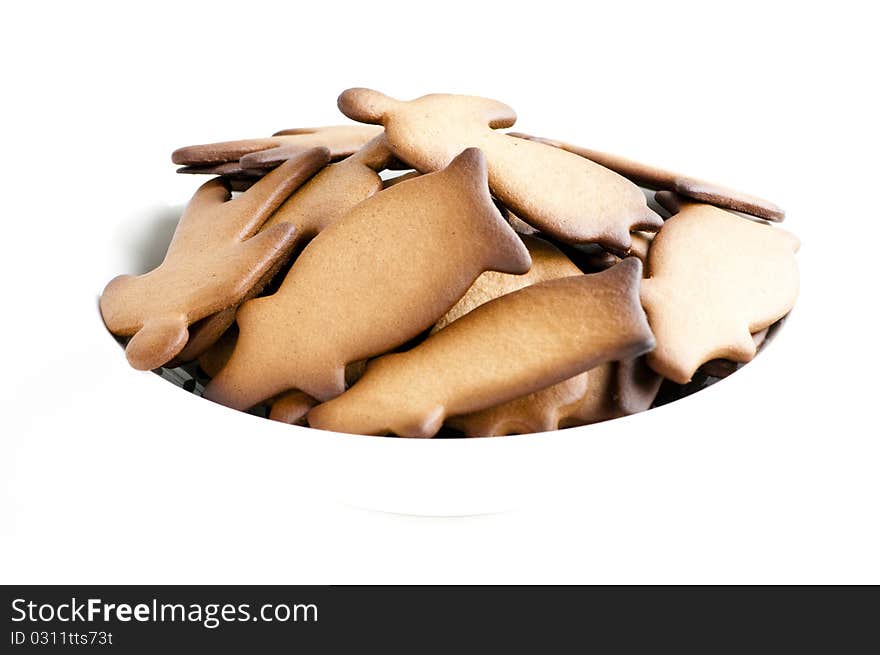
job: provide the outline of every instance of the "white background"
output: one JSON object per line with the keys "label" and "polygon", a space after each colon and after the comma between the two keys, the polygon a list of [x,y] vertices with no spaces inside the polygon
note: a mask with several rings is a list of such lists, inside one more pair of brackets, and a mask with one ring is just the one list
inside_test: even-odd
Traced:
{"label": "white background", "polygon": [[[220,3],[143,4],[29,3],[6,8],[0,31],[2,78],[3,289],[0,583],[338,583],[342,582],[835,583],[880,582],[878,511],[876,260],[878,117],[876,21],[860,3],[837,2],[823,10],[763,2],[713,10],[708,3],[452,3]],[[785,330],[753,364],[703,393],[645,415],[553,435],[443,443],[345,437],[277,425],[206,403],[149,374],[132,371],[97,317],[96,299],[107,279],[120,272],[141,272],[154,258],[197,180],[175,174],[168,155],[178,145],[269,134],[278,129],[340,122],[334,99],[349,86],[370,86],[404,99],[432,92],[474,93],[504,100],[519,112],[518,129],[643,159],[769,197],[789,211],[785,226],[801,237],[802,296]]]}

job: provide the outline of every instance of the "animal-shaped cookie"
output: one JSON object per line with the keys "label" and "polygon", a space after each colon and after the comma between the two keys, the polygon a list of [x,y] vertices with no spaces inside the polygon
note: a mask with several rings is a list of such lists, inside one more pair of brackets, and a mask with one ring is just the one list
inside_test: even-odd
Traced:
{"label": "animal-shaped cookie", "polygon": [[651,349],[655,343],[638,298],[641,263],[633,257],[604,272],[591,275],[577,275],[538,283],[489,301],[452,323],[407,352],[387,355],[370,363],[363,377],[345,393],[312,409],[307,418],[311,427],[343,432],[378,435],[392,433],[402,436],[429,437],[437,433],[447,416],[457,416],[499,405],[575,376],[604,362],[635,357]]}
{"label": "animal-shaped cookie", "polygon": [[[709,376],[717,378],[724,378],[730,375],[744,364],[725,359],[713,359],[703,364],[699,369],[699,371]],[[756,353],[760,351],[772,326],[770,328],[766,328],[752,335],[756,349]]]}
{"label": "animal-shaped cookie", "polygon": [[538,282],[580,274],[581,272],[561,251],[546,241],[537,237],[522,235],[521,239],[528,251],[533,264],[527,273],[520,275],[514,275],[493,271],[487,271],[480,276],[462,297],[431,329],[432,335],[479,306],[498,297]]}
{"label": "animal-shaped cookie", "polygon": [[[568,407],[578,404],[586,390],[586,374],[582,374],[551,387],[508,402],[460,417],[452,417],[447,421],[448,425],[463,432],[467,436],[493,436],[518,432],[534,432],[555,429],[560,418],[564,416]],[[538,282],[581,274],[580,270],[561,251],[542,239],[523,235],[522,239],[532,259],[532,266],[528,273],[521,276],[495,272],[484,272],[452,309],[443,316],[431,330],[432,335],[479,306],[496,298]]]}
{"label": "animal-shaped cookie", "polygon": [[591,372],[583,372],[578,375],[530,394],[482,410],[448,418],[446,424],[470,437],[493,436],[503,436],[513,434],[526,434],[556,430],[563,421],[582,404],[590,383]]}
{"label": "animal-shaped cookie", "polygon": [[[382,189],[382,180],[379,173],[392,157],[381,134],[354,154],[339,162],[329,165],[316,174],[287,199],[265,224],[263,229],[270,229],[279,224],[286,223],[296,225],[296,246],[307,243],[322,230],[343,216],[359,203]],[[223,333],[234,320],[238,307],[233,306],[197,324],[191,331],[190,339],[178,357],[183,361],[195,359]],[[261,281],[243,301],[257,296],[274,276],[270,274]]]}
{"label": "animal-shaped cookie", "polygon": [[297,390],[293,390],[282,394],[272,402],[269,415],[269,419],[280,422],[296,425],[305,425],[305,418],[309,410],[318,404],[318,401],[307,394]]}
{"label": "animal-shaped cookie", "polygon": [[266,287],[280,272],[283,265],[296,255],[297,245],[300,241],[294,231],[294,238],[290,249],[289,256],[279,261],[268,270],[264,274],[237,303],[231,305],[192,324],[189,329],[189,336],[185,345],[169,365],[174,366],[200,358],[210,348],[224,335],[228,332],[234,321],[240,304],[260,295]]}
{"label": "animal-shaped cookie", "polygon": [[200,187],[188,205],[176,229],[164,260],[155,270],[139,276],[125,275],[112,279],[102,293],[99,306],[106,325],[113,334],[132,337],[126,346],[126,356],[133,367],[145,370],[158,368],[174,358],[186,344],[190,324],[239,302],[253,286],[290,254],[295,240],[295,226],[283,223],[253,236],[271,213],[306,179],[326,162],[329,156],[326,149],[317,149],[294,158],[265,177],[240,197],[230,200],[231,193],[221,179],[211,180]]}
{"label": "animal-shaped cookie", "polygon": [[356,152],[343,160],[328,166],[313,177],[284,203],[267,222],[272,225],[284,222],[297,225],[300,238],[308,240],[349,212],[357,204],[382,190],[383,184],[380,174],[392,157],[382,134],[371,140]]}
{"label": "animal-shaped cookie", "polygon": [[559,427],[569,427],[594,423],[614,419],[648,410],[659,392],[663,379],[647,365],[645,356],[607,363],[589,370],[587,391],[576,405],[567,409],[560,421]]}
{"label": "animal-shaped cookie", "polygon": [[403,182],[358,204],[351,212],[319,234],[299,256],[276,294],[247,302],[238,312],[239,339],[229,363],[206,388],[205,398],[242,410],[286,390],[297,389],[323,401],[343,392],[345,364],[379,354],[401,345],[435,323],[465,292],[481,272],[488,270],[525,274],[531,263],[526,248],[501,217],[488,192],[485,158],[478,149],[467,149],[441,171]]}
{"label": "animal-shaped cookie", "polygon": [[497,436],[540,432],[588,424],[622,417],[649,409],[660,388],[663,378],[647,366],[644,355],[633,359],[603,363],[579,375],[528,395],[493,407],[448,419],[446,424],[470,436]]}
{"label": "animal-shaped cookie", "polygon": [[[576,425],[614,418],[647,409],[658,389],[662,378],[645,365],[643,358],[621,362],[610,362],[536,392],[483,410],[449,418],[445,423],[469,436],[496,436],[515,433],[531,433],[557,429],[561,425]],[[548,243],[538,238],[523,236],[533,260],[532,268],[527,275],[514,276],[490,272],[481,275],[465,296],[434,326],[433,333],[488,301],[539,281],[580,274],[580,270],[564,254]]]}
{"label": "animal-shaped cookie", "polygon": [[517,116],[509,106],[493,100],[470,96],[439,94],[428,95],[409,102],[400,101],[369,89],[355,88],[342,92],[337,103],[346,116],[358,121],[383,125],[390,148],[397,157],[419,171],[428,172],[441,168],[466,147],[478,147],[485,152],[489,168],[489,184],[493,194],[521,219],[534,227],[563,241],[574,243],[596,242],[616,252],[626,253],[630,246],[630,231],[634,229],[656,230],[663,221],[648,207],[643,193],[629,180],[598,164],[551,146],[508,136],[492,128],[511,127]]}
{"label": "animal-shaped cookie", "polygon": [[238,338],[238,328],[233,324],[228,330],[198,357],[198,365],[207,376],[212,378],[218,374],[226,364],[231,356]]}
{"label": "animal-shaped cookie", "polygon": [[212,175],[217,175],[223,178],[229,188],[233,191],[245,191],[265,175],[268,170],[261,170],[243,169],[237,161],[223,164],[199,166],[182,166],[175,171],[179,174]]}
{"label": "animal-shaped cookie", "polygon": [[650,189],[674,191],[680,195],[720,207],[738,211],[773,221],[782,221],[785,216],[785,211],[770,201],[724,187],[720,185],[634,161],[620,156],[572,145],[561,141],[532,136],[527,134],[512,132],[510,136],[547,144],[586,158],[620,174],[639,185]]}
{"label": "animal-shaped cookie", "polygon": [[686,384],[700,365],[715,358],[744,362],[754,358],[756,347],[752,334],[772,324],[790,311],[798,295],[799,279],[795,255],[800,243],[790,232],[735,215],[711,205],[689,202],[671,194],[657,193],[658,201],[676,214],[667,220],[652,242],[648,257],[649,277],[642,282],[642,301],[657,340],[656,349],[648,355],[648,363],[655,371],[679,384]]}
{"label": "animal-shaped cookie", "polygon": [[[268,138],[248,139],[182,147],[172,152],[172,162],[183,166],[202,166],[232,163],[236,169],[261,168],[272,167],[303,151],[316,147],[328,148],[332,159],[345,157],[355,152],[382,132],[381,128],[361,125],[341,125],[324,127],[283,130]],[[201,172],[194,170],[189,170],[185,172]]]}
{"label": "animal-shaped cookie", "polygon": [[[604,270],[618,263],[622,258],[609,252],[600,249],[584,254],[584,260],[588,268],[591,272]],[[655,233],[644,232],[641,231],[632,233],[632,246],[627,256],[634,256],[640,259],[644,265],[647,263],[647,255]],[[646,276],[648,274],[647,267],[643,271]]]}
{"label": "animal-shaped cookie", "polygon": [[[270,402],[270,409],[269,418],[276,421],[299,425],[305,425],[305,414],[319,402],[301,391],[293,390],[281,394]],[[237,342],[238,332],[237,326],[233,325],[212,345],[198,358],[199,366],[208,377],[215,377],[227,363]],[[346,368],[345,375],[347,387],[355,383],[363,373],[366,363],[362,361],[349,364]]]}

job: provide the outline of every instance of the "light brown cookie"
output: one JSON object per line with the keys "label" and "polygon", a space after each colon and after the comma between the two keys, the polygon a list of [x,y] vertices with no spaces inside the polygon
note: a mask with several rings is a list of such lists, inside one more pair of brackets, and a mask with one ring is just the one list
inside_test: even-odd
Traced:
{"label": "light brown cookie", "polygon": [[216,164],[186,166],[182,166],[176,169],[177,174],[189,174],[216,175],[234,178],[241,177],[249,177],[255,180],[262,178],[268,171],[260,169],[244,169],[238,161]]}
{"label": "light brown cookie", "polygon": [[[699,370],[709,376],[717,378],[725,378],[737,370],[743,363],[724,359],[713,359],[700,366]],[[752,336],[755,343],[756,353],[759,352],[765,340],[770,328],[766,328],[753,334]]]}
{"label": "light brown cookie", "polygon": [[637,257],[643,264],[647,264],[649,250],[654,237],[656,233],[642,232],[636,232],[632,234],[632,246],[628,255]]}
{"label": "light brown cookie", "polygon": [[212,378],[218,374],[226,364],[231,356],[238,338],[238,328],[233,324],[228,330],[198,357],[198,363],[203,372],[208,376]]}
{"label": "light brown cookie", "polygon": [[487,409],[448,419],[447,424],[469,436],[501,436],[511,434],[525,434],[589,424],[625,416],[650,409],[664,379],[646,365],[645,356],[632,359],[603,363],[583,373],[531,394]]}
{"label": "light brown cookie", "polygon": [[[361,125],[343,125],[285,130],[269,138],[248,139],[182,147],[172,152],[172,162],[183,166],[202,166],[233,163],[234,168],[252,169],[271,168],[301,152],[316,147],[327,147],[331,158],[336,159],[351,155],[382,132],[381,128]],[[224,174],[231,174],[231,168]],[[200,172],[190,170],[186,172]]]}
{"label": "light brown cookie", "polygon": [[[647,265],[647,255],[655,233],[643,232],[642,231],[632,233],[632,246],[627,256],[636,256],[643,264]],[[586,254],[585,257],[587,264],[591,270],[599,271],[607,269],[620,261],[621,257],[604,250],[598,250]],[[646,265],[644,271],[644,276],[649,275]]]}
{"label": "light brown cookie", "polygon": [[225,164],[200,166],[186,166],[176,169],[177,174],[210,175],[220,176],[231,190],[237,192],[242,192],[248,189],[266,174],[267,170],[245,170],[237,162]]}
{"label": "light brown cookie", "polygon": [[608,269],[620,262],[622,258],[603,249],[599,249],[585,254],[585,260],[591,271],[599,272]]}
{"label": "light brown cookie", "polygon": [[294,158],[263,179],[240,197],[230,200],[230,191],[220,179],[211,180],[200,187],[188,205],[176,229],[164,261],[154,270],[139,276],[123,275],[112,280],[103,291],[100,301],[101,313],[109,330],[119,336],[132,336],[126,347],[126,356],[133,367],[146,370],[160,367],[176,356],[187,342],[189,324],[238,303],[264,275],[290,254],[295,240],[295,227],[289,224],[279,225],[254,236],[262,224],[283,201],[316,170],[326,163],[328,156],[326,149],[315,149]]}
{"label": "light brown cookie", "polygon": [[514,214],[502,203],[496,199],[496,206],[498,206],[499,210],[511,226],[518,234],[531,236],[539,234],[541,232],[534,228],[527,223],[523,221]]}
{"label": "light brown cookie", "polygon": [[[238,338],[238,328],[234,323],[219,339],[198,358],[199,365],[204,373],[210,378],[216,376],[229,360],[231,356]],[[363,374],[367,363],[366,359],[348,364],[345,371],[345,381],[346,387],[353,385]]]}
{"label": "light brown cookie", "polygon": [[287,257],[280,259],[253,285],[240,301],[192,324],[189,329],[189,337],[185,345],[174,359],[167,365],[174,366],[200,358],[219,339],[227,332],[234,323],[238,309],[242,303],[260,295],[266,287],[280,272],[284,264],[296,256],[297,246],[301,241],[295,231],[293,242]]}
{"label": "light brown cookie", "polygon": [[392,157],[383,136],[380,134],[344,160],[330,165],[318,173],[284,203],[267,222],[272,225],[284,222],[296,225],[301,238],[309,240],[350,211],[357,204],[382,190],[383,183],[380,174]]}
{"label": "light brown cookie", "polygon": [[318,401],[306,394],[300,391],[295,390],[283,393],[276,399],[272,402],[270,412],[268,418],[275,421],[296,425],[306,425],[305,418],[309,410],[318,404]]}
{"label": "light brown cookie", "polygon": [[538,282],[580,274],[581,272],[564,254],[552,245],[538,237],[520,236],[530,255],[533,264],[527,273],[518,275],[489,271],[482,274],[455,305],[437,322],[431,330],[432,335],[479,306],[498,297]]}
{"label": "light brown cookie", "polygon": [[[306,425],[305,416],[311,407],[317,405],[318,401],[299,391],[293,390],[281,394],[270,403],[269,419],[299,425]],[[203,372],[210,378],[216,376],[229,360],[231,356],[238,338],[238,327],[233,324],[227,331],[198,358],[199,365]],[[346,387],[352,386],[362,375],[366,366],[366,360],[352,363],[346,366],[345,375]]]}
{"label": "light brown cookie", "polygon": [[[292,194],[269,219],[262,229],[270,229],[279,224],[288,223],[296,226],[296,245],[301,246],[309,241],[322,230],[343,216],[356,205],[382,189],[382,181],[378,173],[392,157],[381,134],[354,154],[339,162],[325,167]],[[238,307],[234,306],[205,319],[191,329],[190,339],[178,357],[183,361],[195,359],[228,329],[234,320]],[[275,274],[274,269],[253,288],[243,302],[259,295]]]}
{"label": "light brown cookie", "polygon": [[[643,358],[622,362],[608,362],[579,375],[509,402],[465,415],[452,417],[445,423],[469,436],[496,436],[515,433],[531,433],[557,429],[560,425],[569,426],[610,419],[648,409],[663,379],[648,368]],[[507,293],[540,281],[579,274],[580,270],[564,254],[543,240],[532,237],[522,237],[528,248],[533,262],[531,271],[522,277],[495,273],[484,273],[459,302],[434,328],[433,333],[482,304]]]}
{"label": "light brown cookie", "polygon": [[245,192],[263,176],[254,177],[250,176],[222,176],[222,178],[231,191],[236,192]]}
{"label": "light brown cookie", "polygon": [[204,397],[241,410],[286,390],[297,389],[323,401],[343,392],[345,364],[382,353],[406,342],[436,322],[465,292],[485,269],[524,274],[531,264],[527,250],[497,211],[488,192],[485,159],[479,149],[467,149],[442,171],[403,182],[358,204],[351,212],[321,233],[304,250],[275,294],[250,301],[241,307],[237,319],[241,335],[229,363],[208,386]]}
{"label": "light brown cookie", "polygon": [[797,263],[794,254],[799,248],[799,241],[789,232],[735,215],[714,206],[692,202],[659,193],[657,197],[666,207],[679,209],[654,238],[648,256],[649,277],[642,282],[642,301],[657,340],[656,349],[648,355],[648,363],[655,371],[679,384],[687,383],[701,364],[716,358],[745,362],[755,357],[756,349],[752,334],[767,327],[789,312],[797,297],[799,284]]}
{"label": "light brown cookie", "polygon": [[511,131],[511,136],[556,147],[588,159],[620,174],[643,187],[655,190],[667,190],[676,192],[682,196],[698,200],[708,204],[745,213],[772,221],[782,221],[785,216],[785,211],[770,201],[733,190],[719,185],[638,162],[616,155],[572,145],[564,142]]}
{"label": "light brown cookie", "polygon": [[524,235],[535,235],[540,233],[540,231],[532,227],[520,219],[514,214],[512,212],[508,212],[507,220],[513,229],[518,233]]}
{"label": "light brown cookie", "polygon": [[626,253],[630,246],[630,231],[634,229],[656,230],[663,221],[648,207],[643,193],[629,180],[598,164],[551,146],[508,136],[492,128],[510,127],[516,119],[515,111],[500,102],[479,97],[443,94],[428,95],[409,102],[400,101],[369,89],[355,88],[341,93],[338,102],[339,108],[348,117],[358,121],[384,125],[390,149],[397,157],[421,172],[439,170],[466,147],[478,147],[486,153],[489,169],[489,184],[493,194],[520,218],[530,225],[563,241],[574,243],[596,242],[615,252]]}
{"label": "light brown cookie", "polygon": [[458,430],[468,437],[480,437],[503,436],[513,434],[526,434],[556,430],[562,421],[580,406],[591,382],[591,372],[584,372],[578,375],[530,394],[481,410],[467,414],[449,417],[446,421],[446,425]]}
{"label": "light brown cookie", "polygon": [[[566,414],[568,408],[577,404],[585,392],[587,381],[585,373],[550,387],[499,405],[465,415],[452,417],[446,423],[468,436],[494,436],[515,433],[528,433],[556,429],[559,419]],[[580,270],[561,251],[542,239],[529,236],[521,236],[532,259],[532,266],[529,272],[523,275],[512,275],[494,272],[483,273],[453,308],[443,316],[431,330],[432,335],[479,306],[504,295],[538,282],[581,274]]]}
{"label": "light brown cookie", "polygon": [[648,410],[659,392],[663,379],[647,365],[645,356],[607,363],[590,370],[588,387],[580,402],[566,411],[560,422],[560,427],[569,427],[589,424],[621,417]]}
{"label": "light brown cookie", "polygon": [[433,335],[408,352],[387,355],[370,363],[362,379],[340,397],[313,408],[307,417],[312,427],[350,433],[429,437],[435,435],[446,418],[489,408],[534,392],[577,375],[604,362],[635,357],[653,348],[654,340],[637,297],[642,263],[631,257],[606,272],[590,275],[579,275],[538,283],[489,301]]}

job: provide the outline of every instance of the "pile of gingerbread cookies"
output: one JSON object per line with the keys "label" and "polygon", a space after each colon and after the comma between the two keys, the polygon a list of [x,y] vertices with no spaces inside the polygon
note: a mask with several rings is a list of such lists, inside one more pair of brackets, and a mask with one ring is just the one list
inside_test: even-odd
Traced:
{"label": "pile of gingerbread cookies", "polygon": [[[501,129],[512,126],[517,116],[508,105],[479,97],[437,94],[403,102],[369,89],[354,88],[337,99],[341,113],[362,124],[282,131],[271,137],[185,147],[172,153],[180,172],[213,175],[195,193],[182,216],[161,266],[143,275],[116,277],[104,290],[99,305],[108,330],[126,342],[126,355],[133,368],[147,370],[197,364],[207,379],[204,397],[240,411],[265,406],[271,419],[346,433],[427,437],[448,433],[481,436],[539,432],[611,419],[651,408],[664,384],[687,385],[699,375],[723,376],[754,357],[768,330],[790,311],[798,294],[797,238],[774,225],[785,216],[773,203],[716,185],[605,153]],[[657,192],[651,204],[643,188]]]}

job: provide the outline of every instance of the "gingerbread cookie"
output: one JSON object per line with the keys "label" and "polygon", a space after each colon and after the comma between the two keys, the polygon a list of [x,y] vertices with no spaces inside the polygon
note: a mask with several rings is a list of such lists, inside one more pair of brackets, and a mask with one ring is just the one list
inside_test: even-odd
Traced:
{"label": "gingerbread cookie", "polygon": [[382,353],[406,342],[436,322],[465,292],[485,269],[524,274],[531,266],[528,252],[497,211],[488,193],[485,157],[477,149],[467,149],[442,171],[402,182],[358,204],[351,212],[322,232],[304,249],[276,294],[250,301],[241,307],[237,319],[241,335],[229,363],[208,386],[204,397],[242,410],[286,390],[297,389],[323,401],[343,392],[345,364]]}
{"label": "gingerbread cookie", "polygon": [[[621,257],[604,250],[594,250],[585,254],[585,260],[590,270],[595,271],[600,271],[609,268],[620,261]],[[642,263],[646,265],[649,248],[655,234],[641,231],[632,233],[632,246],[627,256],[633,256],[639,258]],[[643,273],[647,276],[648,271],[646,266]]]}
{"label": "gingerbread cookie", "polygon": [[469,436],[497,436],[540,432],[588,424],[621,417],[650,409],[664,379],[647,366],[645,356],[637,358],[604,363],[584,373],[528,395],[484,410],[450,418],[446,423]]}
{"label": "gingerbread cookie", "polygon": [[268,170],[245,170],[236,162],[216,165],[196,166],[182,166],[175,171],[179,174],[206,175],[215,175],[221,177],[231,191],[242,192],[248,189],[266,174]]}
{"label": "gingerbread cookie", "polygon": [[465,294],[431,329],[432,335],[479,306],[498,297],[539,282],[582,273],[564,254],[548,242],[539,238],[522,235],[521,239],[528,251],[533,264],[527,273],[520,275],[514,275],[492,271],[485,272],[478,278]]}
{"label": "gingerbread cookie", "polygon": [[[556,428],[560,418],[565,415],[569,407],[577,405],[584,394],[587,382],[586,373],[528,395],[505,403],[463,416],[451,417],[446,423],[468,436],[494,436],[513,433],[539,432]],[[512,275],[494,272],[483,273],[453,308],[442,317],[432,329],[432,335],[479,306],[496,298],[538,282],[581,274],[580,270],[561,251],[542,239],[529,236],[521,236],[532,259],[532,266],[529,272],[523,275]]]}
{"label": "gingerbread cookie", "polygon": [[[306,416],[309,410],[320,402],[299,390],[291,390],[281,394],[270,402],[269,419],[293,425],[307,426]],[[366,360],[361,360],[347,365],[345,369],[345,383],[347,388],[354,384],[363,374],[366,367]]]}
{"label": "gingerbread cookie", "polygon": [[518,234],[527,235],[536,235],[540,233],[540,231],[532,227],[520,219],[514,214],[508,211],[506,218],[511,226]]}
{"label": "gingerbread cookie", "polygon": [[511,226],[518,234],[530,236],[537,235],[541,232],[534,228],[517,217],[502,203],[496,199],[496,205],[501,213]]}
{"label": "gingerbread cookie", "polygon": [[590,385],[592,372],[584,372],[578,375],[530,394],[478,411],[448,418],[445,423],[469,437],[480,437],[503,436],[513,434],[526,434],[556,430],[562,421],[581,405]]}
{"label": "gingerbread cookie", "polygon": [[214,378],[226,364],[231,356],[238,338],[238,328],[234,324],[198,357],[198,365],[209,378]]}
{"label": "gingerbread cookie", "polygon": [[[296,226],[296,244],[301,245],[308,242],[323,229],[339,219],[359,203],[382,189],[382,181],[377,171],[382,170],[392,156],[380,134],[354,154],[338,163],[331,164],[316,174],[293,194],[267,221],[263,229],[269,229],[279,224],[288,223]],[[202,321],[192,328],[190,339],[178,358],[184,361],[196,358],[222,334],[234,320],[237,310],[235,306]],[[252,291],[244,301],[258,296],[273,277],[276,271],[271,271]]]}
{"label": "gingerbread cookie", "polygon": [[657,340],[657,347],[648,357],[648,363],[655,371],[679,384],[687,384],[698,367],[709,360],[720,358],[743,362],[751,360],[757,352],[752,334],[772,324],[790,311],[798,294],[798,269],[794,254],[799,248],[798,239],[786,231],[732,214],[715,206],[686,201],[669,193],[658,193],[656,198],[672,211],[679,210],[655,236],[648,255],[649,277],[642,282],[642,301]]}
{"label": "gingerbread cookie", "polygon": [[[269,418],[276,421],[299,425],[305,425],[305,415],[318,401],[299,391],[293,390],[284,393],[271,401]],[[199,368],[210,378],[216,376],[229,360],[235,347],[238,336],[238,327],[233,324],[225,333],[198,358]],[[367,362],[363,360],[346,365],[345,378],[346,387],[353,385],[363,374]]]}
{"label": "gingerbread cookie", "polygon": [[471,96],[432,94],[408,102],[400,101],[369,89],[355,88],[341,93],[338,102],[339,108],[348,117],[361,122],[384,125],[390,149],[397,157],[419,171],[428,172],[441,168],[466,147],[478,147],[486,153],[489,169],[489,184],[493,194],[520,218],[536,229],[570,243],[596,242],[615,252],[626,253],[630,247],[630,231],[634,229],[657,230],[662,223],[660,217],[648,207],[643,193],[629,180],[591,161],[545,144],[514,138],[492,128],[510,127],[517,117],[511,108],[497,101]]}
{"label": "gingerbread cookie", "polygon": [[266,174],[267,170],[257,169],[244,169],[238,161],[216,164],[182,166],[176,169],[177,174],[188,174],[215,175],[233,178],[245,176],[250,177],[256,180],[261,178]]}
{"label": "gingerbread cookie", "polygon": [[[713,359],[703,364],[698,370],[709,376],[717,378],[724,378],[730,375],[744,364],[725,359]],[[756,353],[759,352],[771,328],[766,328],[753,334],[752,337],[755,343]]]}
{"label": "gingerbread cookie", "polygon": [[282,394],[272,402],[270,412],[268,418],[275,421],[296,425],[306,425],[305,417],[310,409],[318,404],[318,401],[310,396],[298,390],[293,390]]}
{"label": "gingerbread cookie", "polygon": [[[204,166],[230,163],[234,165],[225,172],[229,175],[233,169],[252,169],[271,168],[301,152],[316,147],[327,147],[331,158],[336,159],[351,155],[382,132],[381,128],[361,125],[343,125],[289,130],[284,130],[268,138],[249,139],[190,146],[177,149],[172,154],[172,163],[187,166]],[[192,170],[184,172],[202,172]]]}
{"label": "gingerbread cookie", "polygon": [[[447,424],[469,436],[496,436],[515,433],[531,433],[557,429],[561,423],[566,426],[614,418],[648,409],[663,379],[647,367],[643,358],[621,362],[610,362],[531,394],[496,406],[447,420]],[[434,328],[433,333],[482,304],[502,295],[536,282],[579,274],[580,270],[561,252],[543,240],[532,237],[523,237],[533,261],[532,269],[524,276],[513,276],[495,273],[484,273],[461,300]]]}
{"label": "gingerbread cookie", "polygon": [[510,136],[550,145],[583,157],[618,173],[647,189],[675,191],[680,195],[719,207],[738,211],[772,221],[782,221],[785,216],[785,211],[770,201],[737,191],[712,183],[634,161],[620,156],[572,145],[565,142],[512,132]]}
{"label": "gingerbread cookie", "polygon": [[310,240],[325,228],[334,223],[359,203],[382,190],[383,183],[379,173],[386,167],[392,156],[382,134],[371,140],[356,152],[338,163],[333,163],[318,173],[284,203],[268,221],[270,225],[281,223],[291,223],[297,226],[302,239]]}
{"label": "gingerbread cookie", "polygon": [[640,259],[644,265],[646,264],[648,257],[649,250],[655,234],[647,232],[635,232],[632,236],[632,247],[629,253],[629,256],[634,256]]}
{"label": "gingerbread cookie", "polygon": [[[215,377],[230,359],[238,338],[238,328],[234,323],[219,339],[198,358],[198,363],[204,373],[210,378]],[[366,359],[348,364],[345,371],[345,381],[346,387],[353,385],[363,374],[366,367]]]}
{"label": "gingerbread cookie", "polygon": [[126,356],[133,367],[145,370],[158,368],[173,359],[187,343],[189,324],[236,304],[269,272],[290,254],[295,240],[295,227],[289,224],[279,225],[254,236],[258,229],[284,200],[315,171],[326,163],[329,155],[326,149],[314,149],[294,158],[263,179],[240,197],[230,200],[230,191],[221,179],[211,180],[200,187],[187,207],[176,229],[164,261],[154,270],[139,276],[123,275],[112,280],[104,290],[100,300],[101,313],[109,330],[116,335],[132,337],[126,348]]}
{"label": "gingerbread cookie", "polygon": [[587,390],[578,404],[568,410],[560,421],[560,427],[569,427],[589,424],[621,417],[648,410],[659,392],[663,379],[647,365],[645,356],[636,358],[607,363],[590,370]]}
{"label": "gingerbread cookie", "polygon": [[608,271],[592,275],[578,275],[537,283],[483,304],[407,352],[383,356],[369,364],[363,378],[344,394],[311,410],[307,419],[312,427],[350,433],[430,437],[437,433],[446,417],[472,413],[521,397],[575,376],[604,362],[635,357],[653,348],[654,340],[637,297],[642,263],[630,257]]}

